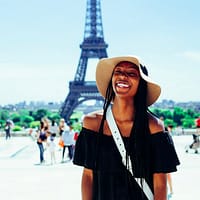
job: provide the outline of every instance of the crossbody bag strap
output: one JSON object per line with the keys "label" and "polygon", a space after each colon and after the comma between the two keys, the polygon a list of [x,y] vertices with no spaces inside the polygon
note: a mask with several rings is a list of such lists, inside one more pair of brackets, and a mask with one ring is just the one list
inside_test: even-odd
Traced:
{"label": "crossbody bag strap", "polygon": [[[122,139],[121,135],[117,126],[114,118],[112,113],[111,106],[109,106],[107,111],[106,116],[107,122],[109,126],[112,133],[113,138],[118,149],[122,158],[122,163],[124,164],[135,179],[135,180],[141,188],[149,200],[153,200],[154,198],[153,194],[147,182],[142,177],[142,183],[144,184],[141,184],[141,179],[133,176],[132,164],[131,163],[130,157],[128,154],[128,159],[127,161],[126,158],[126,151],[123,140]],[[128,160],[128,165],[127,166],[127,162]]]}

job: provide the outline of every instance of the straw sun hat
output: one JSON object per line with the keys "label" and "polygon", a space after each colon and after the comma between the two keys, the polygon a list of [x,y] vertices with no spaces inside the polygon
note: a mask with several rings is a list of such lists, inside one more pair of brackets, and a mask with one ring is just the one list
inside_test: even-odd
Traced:
{"label": "straw sun hat", "polygon": [[107,88],[110,80],[112,76],[113,71],[115,67],[119,62],[126,61],[133,63],[137,66],[138,66],[141,78],[147,82],[147,105],[149,106],[153,104],[158,98],[160,96],[161,90],[160,86],[158,84],[151,80],[149,76],[145,75],[142,71],[139,60],[137,57],[133,56],[123,56],[119,57],[107,58],[100,59],[97,65],[96,72],[96,81],[97,87],[102,96],[105,98]]}

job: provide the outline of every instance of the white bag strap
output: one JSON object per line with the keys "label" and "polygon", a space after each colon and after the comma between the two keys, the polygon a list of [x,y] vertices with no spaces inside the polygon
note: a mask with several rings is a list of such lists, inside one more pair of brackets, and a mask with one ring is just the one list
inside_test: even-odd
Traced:
{"label": "white bag strap", "polygon": [[[128,157],[128,165],[126,165],[126,151],[121,135],[117,126],[114,118],[112,113],[111,106],[109,106],[107,111],[106,116],[107,122],[109,126],[113,136],[115,142],[118,149],[120,153],[122,158],[122,162],[127,168],[132,175],[133,175],[132,165],[131,162],[129,154]],[[142,183],[144,184],[141,184],[141,179],[139,178],[134,177],[136,181],[143,191],[149,200],[153,200],[154,198],[153,194],[147,182],[142,177]]]}

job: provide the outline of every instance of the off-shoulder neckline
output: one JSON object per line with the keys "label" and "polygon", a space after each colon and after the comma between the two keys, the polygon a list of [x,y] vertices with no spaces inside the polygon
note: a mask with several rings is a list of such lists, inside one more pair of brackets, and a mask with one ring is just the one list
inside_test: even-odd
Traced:
{"label": "off-shoulder neckline", "polygon": [[[158,132],[157,132],[153,134],[151,134],[152,137],[156,137],[161,135],[167,133],[166,131],[160,131]],[[82,130],[84,130],[91,133],[100,134],[98,132],[84,127],[82,127]],[[106,137],[112,137],[112,135],[108,135],[103,133],[102,135]],[[122,136],[122,138],[130,138],[128,137]]]}

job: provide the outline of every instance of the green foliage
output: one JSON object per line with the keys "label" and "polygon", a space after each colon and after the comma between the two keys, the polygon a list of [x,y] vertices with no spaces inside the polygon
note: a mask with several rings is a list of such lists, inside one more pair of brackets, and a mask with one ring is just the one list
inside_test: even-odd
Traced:
{"label": "green foliage", "polygon": [[178,107],[173,108],[175,109],[160,109],[156,108],[152,109],[152,112],[156,114],[159,117],[164,119],[164,122],[165,126],[172,125],[173,127],[177,126],[181,126],[185,128],[193,128],[194,126],[194,122],[196,117],[200,116],[200,113],[198,113],[191,109],[185,109]]}
{"label": "green foliage", "polygon": [[177,124],[171,119],[168,119],[164,120],[165,127],[172,126],[172,127],[176,127]]}
{"label": "green foliage", "polygon": [[26,128],[30,127],[30,123],[34,121],[34,118],[32,116],[24,115],[25,116],[21,116],[21,125],[25,127]]}
{"label": "green foliage", "polygon": [[21,118],[23,122],[28,124],[32,122],[33,120],[34,122],[34,118],[30,116],[26,115],[24,116],[21,117]]}
{"label": "green foliage", "polygon": [[162,110],[157,108],[152,108],[154,109],[150,109],[156,116],[161,117],[161,116],[164,117],[162,113]]}
{"label": "green foliage", "polygon": [[10,119],[13,121],[15,125],[22,126],[26,128],[30,126],[29,125],[33,120],[34,122],[34,118],[30,116],[29,116],[27,111],[25,111],[17,113],[15,112],[10,115]]}
{"label": "green foliage", "polygon": [[2,128],[4,126],[5,120],[2,120],[1,118],[0,123],[0,128]]}
{"label": "green foliage", "polygon": [[[18,111],[12,112],[9,113],[7,110],[0,110],[0,122],[2,129],[7,119],[11,119],[14,123],[15,125],[14,129],[19,129],[19,127],[32,128],[36,128],[40,126],[40,120],[45,117],[51,120],[55,120],[57,124],[58,124],[61,117],[59,113],[54,111],[50,111],[45,109],[39,109],[35,111],[32,111],[23,109]],[[181,126],[185,128],[194,128],[195,126],[194,122],[196,117],[200,116],[200,113],[198,113],[191,109],[185,109],[178,107],[173,108],[175,109],[169,109],[151,108],[151,111],[161,118],[162,117],[164,121],[165,126],[172,125],[173,127],[177,126]],[[80,131],[82,127],[82,125],[80,122],[83,115],[83,113],[81,112],[75,112],[71,115],[70,120],[73,125],[74,130]]]}
{"label": "green foliage", "polygon": [[11,117],[11,120],[15,123],[19,123],[21,120],[20,114],[18,113],[12,113],[10,119]]}
{"label": "green foliage", "polygon": [[15,132],[18,131],[21,131],[23,129],[19,126],[15,125],[14,128],[11,129]]}
{"label": "green foliage", "polygon": [[22,116],[26,115],[29,116],[29,111],[24,109],[21,110],[20,109],[18,113]]}
{"label": "green foliage", "polygon": [[70,115],[70,120],[77,121],[79,121],[83,115],[83,112],[73,112],[71,116]]}
{"label": "green foliage", "polygon": [[37,121],[40,121],[42,118],[47,117],[48,113],[48,110],[44,109],[41,109],[37,110],[38,111],[32,113],[33,118]]}
{"label": "green foliage", "polygon": [[0,120],[7,121],[5,120],[9,119],[9,112],[6,110],[1,110],[0,113]]}
{"label": "green foliage", "polygon": [[40,125],[40,121],[34,121],[30,123],[30,128],[38,128]]}
{"label": "green foliage", "polygon": [[195,123],[194,119],[189,117],[188,115],[187,117],[182,119],[182,124],[183,128],[195,128]]}
{"label": "green foliage", "polygon": [[171,110],[165,109],[163,111],[162,109],[162,114],[165,119],[172,119],[173,118],[173,114],[172,114]]}
{"label": "green foliage", "polygon": [[80,132],[82,127],[82,124],[77,122],[75,123],[73,123],[73,129],[76,131]]}
{"label": "green foliage", "polygon": [[50,113],[48,116],[49,119],[52,120],[53,120],[58,123],[61,118],[62,117],[58,114],[60,113],[57,113],[53,112],[55,113]]}
{"label": "green foliage", "polygon": [[182,120],[185,116],[185,112],[182,108],[178,107],[175,107],[174,110],[173,115],[173,119],[175,123],[177,123],[178,126],[181,126],[182,124],[181,120],[182,122]]}
{"label": "green foliage", "polygon": [[186,115],[192,118],[194,118],[198,117],[197,113],[193,110],[191,109],[187,109],[185,112]]}
{"label": "green foliage", "polygon": [[171,110],[167,109],[160,109],[156,108],[152,110],[153,113],[160,118],[162,117],[162,118],[166,119],[170,118],[168,119],[172,119],[173,115]]}

